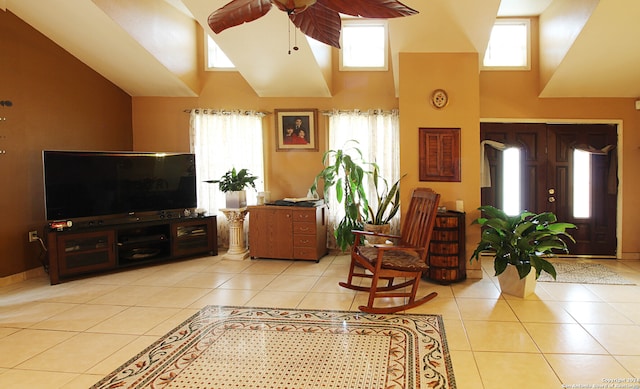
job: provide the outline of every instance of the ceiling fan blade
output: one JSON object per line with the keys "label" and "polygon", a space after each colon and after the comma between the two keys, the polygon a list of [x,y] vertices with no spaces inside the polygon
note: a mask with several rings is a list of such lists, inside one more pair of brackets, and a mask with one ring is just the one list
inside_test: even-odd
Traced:
{"label": "ceiling fan blade", "polygon": [[291,20],[305,35],[336,48],[340,48],[340,41],[341,21],[338,12],[328,8],[318,2],[308,8],[304,11],[296,14],[289,15]]}
{"label": "ceiling fan blade", "polygon": [[231,27],[255,20],[263,16],[271,9],[272,5],[271,0],[234,0],[210,14],[207,21],[209,26],[215,33],[219,33],[224,30]]}
{"label": "ceiling fan blade", "polygon": [[359,16],[369,18],[392,18],[413,15],[419,12],[411,8],[396,0],[317,0],[317,4],[321,4],[328,8],[343,14],[354,16]]}

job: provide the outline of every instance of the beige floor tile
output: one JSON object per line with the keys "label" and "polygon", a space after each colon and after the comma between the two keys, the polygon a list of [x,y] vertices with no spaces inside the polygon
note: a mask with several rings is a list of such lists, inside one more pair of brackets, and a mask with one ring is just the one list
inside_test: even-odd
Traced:
{"label": "beige floor tile", "polygon": [[32,326],[32,328],[43,329],[58,330],[75,331],[79,332],[84,331],[113,316],[121,312],[127,308],[123,306],[114,306],[81,304],[74,307],[59,314],[55,315]]}
{"label": "beige floor tile", "polygon": [[260,291],[244,305],[246,306],[253,307],[272,307],[274,306],[284,308],[295,308],[299,305],[306,295],[306,292],[271,291]]}
{"label": "beige floor tile", "polygon": [[0,339],[1,339],[14,333],[21,330],[19,328],[7,327],[0,327]]}
{"label": "beige floor tile", "polygon": [[584,286],[580,284],[562,283],[544,282],[540,282],[538,288],[542,288],[550,295],[552,300],[559,301],[572,301],[576,302],[585,301],[595,301],[599,302],[603,300]]}
{"label": "beige floor tile", "polygon": [[487,299],[461,298],[456,299],[456,300],[460,310],[461,317],[465,320],[478,320],[501,321],[517,321],[518,319],[509,305],[505,300]]}
{"label": "beige floor tile", "polygon": [[141,306],[175,308],[186,308],[201,298],[208,293],[209,289],[199,288],[177,287],[168,287],[148,299],[141,299],[137,305]]}
{"label": "beige floor tile", "polygon": [[246,274],[238,274],[233,277],[218,287],[224,289],[237,289],[258,290],[262,290],[267,285],[275,279],[278,275]]}
{"label": "beige floor tile", "polygon": [[61,303],[37,302],[26,301],[18,304],[5,305],[0,308],[0,326],[4,327],[27,328],[32,326],[57,314],[73,308],[77,304]]}
{"label": "beige floor tile", "polygon": [[87,332],[94,333],[129,334],[142,335],[174,315],[180,311],[174,308],[138,307],[130,307],[125,310],[88,329]]}
{"label": "beige floor tile", "polygon": [[322,276],[318,277],[318,281],[314,284],[310,291],[312,292],[319,293],[323,292],[328,293],[341,293],[348,294],[353,296],[356,293],[353,290],[339,286],[339,282],[343,282],[347,279],[344,277],[336,277]]}
{"label": "beige floor tile", "polygon": [[278,276],[265,287],[264,290],[273,291],[307,292],[311,290],[320,277],[314,276],[303,276],[283,274]]}
{"label": "beige floor tile", "polygon": [[604,302],[563,302],[561,303],[564,308],[578,323],[585,324],[632,324],[631,320],[618,311],[612,306]]}
{"label": "beige floor tile", "polygon": [[354,294],[338,293],[326,293],[309,293],[304,296],[303,300],[296,306],[301,309],[339,310],[349,310],[354,298]]}
{"label": "beige floor tile", "polygon": [[633,325],[619,325],[587,324],[583,327],[610,353],[616,355],[638,355],[639,351],[640,337],[640,327]]}
{"label": "beige floor tile", "polygon": [[618,356],[614,356],[618,361],[627,371],[631,373],[633,377],[640,378],[640,355],[626,356],[622,356],[616,355]]}
{"label": "beige floor tile", "polygon": [[423,280],[421,280],[418,290],[417,295],[419,296],[423,296],[429,293],[434,292],[438,293],[438,297],[443,298],[453,298],[454,296],[453,291],[451,285],[447,285],[439,284]]}
{"label": "beige floor tile", "polygon": [[468,279],[461,283],[454,284],[451,286],[455,297],[462,298],[487,298],[498,299],[501,293],[498,287],[492,282],[484,280],[470,280]]}
{"label": "beige floor tile", "polygon": [[437,297],[419,306],[409,310],[410,313],[429,314],[440,314],[444,319],[459,320],[461,319],[461,314],[456,299],[449,297],[441,297],[439,294]]}
{"label": "beige floor tile", "polygon": [[145,335],[154,335],[158,337],[158,338],[166,334],[195,314],[198,313],[201,308],[189,308],[185,309],[182,309],[178,312],[166,320],[162,322],[145,333]]}
{"label": "beige floor tile", "polygon": [[174,269],[163,269],[131,282],[131,285],[156,286],[173,286],[177,283],[182,281],[192,275],[197,273],[196,272],[178,271]]}
{"label": "beige floor tile", "polygon": [[292,265],[292,261],[261,259],[251,260],[251,265],[242,271],[242,273],[247,274],[275,274],[277,275],[282,273],[288,268]]}
{"label": "beige floor tile", "polygon": [[200,309],[208,305],[233,306],[243,306],[260,291],[256,290],[221,289],[215,289],[205,295],[189,306],[189,308],[195,308]]}
{"label": "beige floor tile", "polygon": [[[116,285],[94,284],[87,280],[82,280],[82,282],[74,281],[68,283],[56,285],[51,287],[54,291],[54,293],[49,293],[46,297],[42,297],[41,301],[68,303],[77,303],[75,304],[85,303],[89,301],[112,291],[119,287]],[[57,290],[58,286],[62,286],[65,288]]]}
{"label": "beige floor tile", "polygon": [[0,339],[0,350],[8,350],[0,353],[0,367],[8,368],[12,368],[42,352],[71,338],[78,333],[73,332],[25,329],[27,330],[21,330]]}
{"label": "beige floor tile", "polygon": [[581,325],[573,323],[523,323],[526,329],[534,340],[537,345],[543,353],[586,354],[607,354],[607,352]]}
{"label": "beige floor tile", "polygon": [[214,264],[206,269],[205,271],[209,272],[232,273],[236,274],[241,272],[252,265],[251,260],[247,259],[242,261],[228,260],[222,260]]}
{"label": "beige floor tile", "polygon": [[531,353],[535,353],[539,351],[534,342],[521,323],[515,322],[470,321],[465,320],[465,325],[471,346],[473,351],[521,352]]}
{"label": "beige floor tile", "polygon": [[182,280],[174,284],[175,287],[182,287],[205,288],[213,289],[216,288],[233,277],[233,274],[227,273],[200,272],[193,274]]}
{"label": "beige floor tile", "polygon": [[314,261],[296,261],[291,264],[283,273],[289,275],[314,276],[321,276],[328,268],[331,264],[331,258],[326,257],[321,259],[319,263],[317,263]]}
{"label": "beige floor tile", "polygon": [[[558,354],[551,354],[546,357],[551,366],[558,375],[563,385],[586,388],[607,387],[609,386],[597,386],[612,383],[606,381],[607,379],[630,378],[629,372],[620,365],[616,359],[609,355],[580,355]],[[615,386],[610,387],[615,388]]]}
{"label": "beige floor tile", "polygon": [[619,312],[631,320],[636,324],[640,324],[640,303],[622,302],[614,302],[609,304]]}
{"label": "beige floor tile", "polygon": [[592,285],[594,284],[586,286],[589,290],[603,299],[608,302],[631,302],[640,303],[640,286],[634,285]]}
{"label": "beige floor tile", "polygon": [[[15,369],[0,374],[0,387],[10,389],[48,389],[61,388],[69,385],[79,374],[47,371],[39,371]],[[74,386],[67,386],[68,389]],[[90,386],[84,386],[85,389]]]}
{"label": "beige floor tile", "polygon": [[77,374],[76,377],[64,385],[59,388],[62,389],[84,389],[89,388],[102,379],[105,376],[101,374],[94,374],[96,375],[88,374]]}
{"label": "beige floor tile", "polygon": [[154,336],[141,336],[133,340],[111,354],[87,370],[86,373],[89,374],[97,375],[101,378],[110,373],[144,350],[158,340],[158,337]]}
{"label": "beige floor tile", "polygon": [[508,300],[508,304],[513,310],[521,322],[554,323],[575,323],[574,319],[568,312],[564,310],[564,306],[560,303],[551,301],[538,301],[516,300]]}
{"label": "beige floor tile", "polygon": [[561,388],[561,383],[556,375],[543,356],[539,354],[522,353],[474,352],[475,358],[484,388],[489,389],[548,389]]}
{"label": "beige floor tile", "polygon": [[473,353],[469,351],[452,350],[450,354],[455,378],[456,388],[463,389],[479,389],[483,388],[482,380],[478,371]]}
{"label": "beige floor tile", "polygon": [[345,281],[349,273],[349,262],[345,263],[334,263],[330,264],[322,274],[322,276],[329,277],[338,277],[343,278]]}
{"label": "beige floor tile", "polygon": [[141,301],[147,300],[156,294],[165,289],[165,287],[157,286],[131,285],[123,285],[110,292],[89,301],[90,304],[126,305],[132,306],[137,304]]}
{"label": "beige floor tile", "polygon": [[468,339],[466,330],[463,323],[460,319],[451,319],[443,318],[445,335],[449,350],[466,351],[470,351],[471,347]]}
{"label": "beige floor tile", "polygon": [[112,354],[137,338],[135,335],[105,334],[101,333],[80,333],[64,341],[29,359],[17,366],[20,369],[44,370],[49,371],[83,373]]}

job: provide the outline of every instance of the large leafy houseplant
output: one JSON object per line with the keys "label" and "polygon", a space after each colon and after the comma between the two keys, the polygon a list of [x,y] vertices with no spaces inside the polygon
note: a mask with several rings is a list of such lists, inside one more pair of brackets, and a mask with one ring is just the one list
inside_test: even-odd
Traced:
{"label": "large leafy houseplant", "polygon": [[565,239],[575,242],[574,238],[565,231],[569,228],[577,227],[570,223],[557,222],[556,216],[551,211],[538,214],[526,211],[514,216],[509,216],[503,211],[492,206],[485,205],[478,208],[486,216],[482,216],[472,222],[482,226],[481,239],[473,253],[471,259],[479,260],[480,253],[487,251],[495,252],[494,265],[495,275],[499,275],[504,272],[508,265],[514,265],[521,280],[525,278],[534,267],[536,273],[535,278],[537,279],[542,271],[549,273],[555,280],[556,271],[553,265],[546,258],[552,257],[559,253],[569,253]]}
{"label": "large leafy houseplant", "polygon": [[310,189],[310,193],[317,193],[318,184],[321,180],[324,185],[324,197],[328,198],[331,189],[335,189],[336,200],[344,206],[344,215],[334,230],[337,246],[344,251],[354,243],[355,235],[352,230],[362,230],[368,204],[365,188],[364,177],[370,173],[364,169],[369,163],[364,162],[362,153],[355,144],[359,143],[353,139],[346,142],[342,149],[329,150],[324,153],[322,160],[324,167],[316,176]]}
{"label": "large leafy houseplant", "polygon": [[220,179],[214,180],[207,180],[206,183],[215,183],[219,184],[219,189],[224,193],[244,190],[250,186],[255,190],[255,181],[258,177],[253,175],[246,169],[242,169],[237,172],[234,166],[233,168],[225,173]]}

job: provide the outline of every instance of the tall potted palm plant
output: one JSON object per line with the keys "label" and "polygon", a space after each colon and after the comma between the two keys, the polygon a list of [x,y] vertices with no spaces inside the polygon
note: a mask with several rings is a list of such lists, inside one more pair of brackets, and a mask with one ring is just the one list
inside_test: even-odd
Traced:
{"label": "tall potted palm plant", "polygon": [[357,146],[358,142],[354,140],[346,141],[342,149],[329,150],[324,153],[322,160],[324,167],[316,176],[309,192],[316,194],[319,182],[322,181],[324,185],[324,197],[328,198],[331,189],[335,189],[336,200],[344,206],[344,216],[334,229],[337,246],[344,251],[354,244],[355,235],[351,230],[362,230],[368,207],[368,202],[365,189],[364,176],[370,173],[364,169],[369,163],[363,162],[363,154]]}

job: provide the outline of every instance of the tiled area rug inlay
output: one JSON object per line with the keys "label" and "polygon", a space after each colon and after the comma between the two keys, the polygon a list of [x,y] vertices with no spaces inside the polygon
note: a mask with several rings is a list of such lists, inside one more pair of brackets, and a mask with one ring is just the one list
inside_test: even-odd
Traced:
{"label": "tiled area rug inlay", "polygon": [[343,311],[284,310],[260,308],[208,306],[96,384],[93,388],[277,388],[283,389],[322,388],[431,388],[454,389],[455,385],[441,315],[374,315]]}
{"label": "tiled area rug inlay", "polygon": [[555,280],[546,273],[542,272],[538,280],[542,282],[577,283],[590,284],[630,285],[634,285],[634,283],[627,280],[614,271],[600,264],[577,262],[559,262],[552,262],[556,270],[557,274]]}

